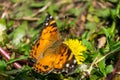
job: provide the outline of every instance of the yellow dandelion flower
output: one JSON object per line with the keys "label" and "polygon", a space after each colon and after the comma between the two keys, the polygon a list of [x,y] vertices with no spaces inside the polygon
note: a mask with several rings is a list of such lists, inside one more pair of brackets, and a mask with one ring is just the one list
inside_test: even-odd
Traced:
{"label": "yellow dandelion flower", "polygon": [[70,39],[64,42],[67,46],[68,45],[72,52],[74,54],[78,64],[82,64],[82,62],[86,59],[83,57],[83,53],[81,52],[86,51],[86,48],[83,44],[82,46],[82,42],[77,39]]}

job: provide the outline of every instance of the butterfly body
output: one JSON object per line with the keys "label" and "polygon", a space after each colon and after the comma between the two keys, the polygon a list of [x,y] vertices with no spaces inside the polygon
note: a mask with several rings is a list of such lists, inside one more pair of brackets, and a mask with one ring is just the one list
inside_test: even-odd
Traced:
{"label": "butterfly body", "polygon": [[51,72],[56,73],[64,72],[69,73],[73,72],[76,67],[77,67],[77,63],[74,56],[69,48],[66,44],[62,43],[62,40],[61,40],[59,32],[56,24],[52,16],[50,15],[48,15],[45,20],[44,25],[43,23],[44,28],[42,30],[39,38],[34,45],[31,51],[30,56],[33,59],[35,59],[34,67],[35,71],[37,71],[39,73],[43,74],[47,74]]}

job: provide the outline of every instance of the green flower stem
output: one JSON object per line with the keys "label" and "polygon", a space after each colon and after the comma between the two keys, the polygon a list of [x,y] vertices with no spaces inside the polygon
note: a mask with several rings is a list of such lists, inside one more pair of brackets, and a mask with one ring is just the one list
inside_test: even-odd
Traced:
{"label": "green flower stem", "polygon": [[119,47],[115,49],[110,52],[99,59],[94,63],[96,64],[104,59],[109,55],[119,50],[120,50],[120,47]]}

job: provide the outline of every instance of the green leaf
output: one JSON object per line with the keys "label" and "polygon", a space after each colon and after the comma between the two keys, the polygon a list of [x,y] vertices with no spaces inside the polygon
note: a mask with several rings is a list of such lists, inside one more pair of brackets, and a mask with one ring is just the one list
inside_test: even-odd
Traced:
{"label": "green leaf", "polygon": [[55,11],[59,11],[59,7],[55,4],[52,4],[52,6],[49,6],[47,12],[48,10],[48,13],[52,14],[50,15],[55,15],[54,11],[55,13]]}
{"label": "green leaf", "polygon": [[19,51],[25,55],[29,55],[30,51],[30,46],[31,48],[30,44],[21,43],[21,45]]}
{"label": "green leaf", "polygon": [[90,80],[97,80],[98,78],[98,76],[96,75],[92,75],[90,78]]}
{"label": "green leaf", "polygon": [[106,65],[106,74],[108,74],[112,72],[113,70],[113,66],[112,65],[108,65],[107,67]]}
{"label": "green leaf", "polygon": [[[46,17],[47,16],[43,15],[39,18],[41,19],[37,21],[37,25],[39,25],[43,23]],[[43,26],[43,25],[42,24],[42,26]]]}
{"label": "green leaf", "polygon": [[107,29],[110,37],[111,37],[113,40],[115,36],[115,32],[116,24],[113,20],[113,22],[110,28]]}
{"label": "green leaf", "polygon": [[105,27],[102,27],[100,32],[99,33],[101,34],[105,34],[107,38],[110,38],[110,35],[108,31]]}
{"label": "green leaf", "polygon": [[5,70],[6,66],[7,66],[5,62],[6,61],[0,60],[0,71],[1,71]]}
{"label": "green leaf", "polygon": [[85,39],[83,39],[82,42],[87,48],[88,50],[93,51],[94,50],[91,43]]}
{"label": "green leaf", "polygon": [[100,69],[100,71],[104,74],[102,75],[106,76],[105,67],[106,63],[105,65],[105,59],[104,59],[98,63],[98,65]]}
{"label": "green leaf", "polygon": [[7,35],[5,29],[6,31],[6,26],[2,24],[0,24],[0,45],[4,45],[7,40]]}
{"label": "green leaf", "polygon": [[18,3],[22,1],[21,0],[10,0],[14,3]]}
{"label": "green leaf", "polygon": [[99,17],[108,18],[106,17],[110,16],[110,9],[109,8],[105,8],[103,9],[99,9],[94,12],[95,15]]}
{"label": "green leaf", "polygon": [[6,25],[6,19],[0,19],[0,24],[5,25]]}
{"label": "green leaf", "polygon": [[118,18],[120,18],[120,0],[119,3],[117,7],[116,13],[117,13]]}
{"label": "green leaf", "polygon": [[97,28],[97,24],[92,22],[88,22],[85,26],[87,27],[85,28],[91,30],[89,31],[93,33],[93,31],[94,33]]}
{"label": "green leaf", "polygon": [[87,19],[88,21],[94,23],[92,22],[97,23],[101,22],[100,21],[100,19],[96,16],[94,16],[90,14],[88,14]]}
{"label": "green leaf", "polygon": [[116,14],[117,14],[115,9],[111,9],[110,12],[111,10],[111,16],[113,20],[115,20],[117,16]]}
{"label": "green leaf", "polygon": [[11,59],[6,63],[9,64],[10,64],[16,61],[23,60],[25,60],[29,57],[27,56],[19,56],[21,57],[15,59]]}
{"label": "green leaf", "polygon": [[117,3],[119,1],[117,0],[107,0],[113,3]]}
{"label": "green leaf", "polygon": [[115,43],[114,44],[112,47],[114,49],[120,47],[120,42],[119,41]]}
{"label": "green leaf", "polygon": [[12,44],[17,46],[23,38],[25,36],[26,32],[26,28],[28,24],[26,23],[28,22],[23,22],[17,29],[13,31],[11,35],[13,35],[13,37]]}
{"label": "green leaf", "polygon": [[14,20],[13,22],[12,20],[8,22],[7,27],[8,28],[12,27],[13,23],[14,25]]}
{"label": "green leaf", "polygon": [[[81,8],[72,8],[67,12],[70,14],[75,14],[77,17],[83,9]],[[75,11],[77,12],[74,12]]]}
{"label": "green leaf", "polygon": [[35,2],[31,4],[30,7],[38,8],[44,6],[45,4],[45,2],[36,2],[38,3]]}

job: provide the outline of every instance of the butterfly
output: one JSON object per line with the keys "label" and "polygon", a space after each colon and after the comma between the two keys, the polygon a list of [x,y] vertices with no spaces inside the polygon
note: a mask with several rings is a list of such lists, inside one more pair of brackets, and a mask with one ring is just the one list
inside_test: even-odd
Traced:
{"label": "butterfly", "polygon": [[47,74],[51,72],[55,73],[59,73],[63,72],[68,73],[74,73],[72,72],[76,69],[77,65],[77,62],[74,55],[72,53],[70,49],[67,45],[63,43],[60,37],[60,34],[56,23],[52,16],[49,14],[48,14],[43,24],[43,30],[42,28],[41,33],[37,41],[35,42],[34,47],[33,45],[30,55],[30,59],[31,57],[33,61],[34,59],[34,63],[33,67],[35,71],[41,74]]}

